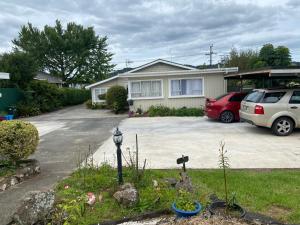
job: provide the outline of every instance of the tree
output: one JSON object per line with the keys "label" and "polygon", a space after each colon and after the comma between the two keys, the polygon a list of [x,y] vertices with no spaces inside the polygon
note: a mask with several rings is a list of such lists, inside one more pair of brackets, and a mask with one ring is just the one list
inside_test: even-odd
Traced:
{"label": "tree", "polygon": [[274,56],[275,55],[274,65],[280,67],[285,67],[291,65],[291,61],[292,63],[290,52],[288,48],[284,46],[278,46],[275,50]]}
{"label": "tree", "polygon": [[3,54],[0,60],[0,70],[10,73],[10,81],[13,83],[17,84],[19,87],[23,88],[27,86],[33,79],[36,76],[38,68],[36,63],[34,59],[28,54],[23,52],[17,51],[15,52]]}
{"label": "tree", "polygon": [[275,50],[273,45],[271,44],[266,44],[260,49],[259,56],[261,61],[264,61],[267,66],[274,66]]}
{"label": "tree", "polygon": [[237,49],[233,48],[230,53],[229,56],[224,59],[224,65],[227,67],[239,67],[239,70],[247,70],[255,68],[255,63],[259,60],[257,52],[249,49],[250,50],[246,50],[238,51]]}
{"label": "tree", "polygon": [[274,47],[272,44],[265,44],[261,49],[259,54],[260,60],[264,62],[266,66],[273,67],[286,67],[290,65],[291,63],[291,57],[290,52],[288,48],[284,46],[279,46],[275,48]]}
{"label": "tree", "polygon": [[110,64],[112,57],[112,53],[108,52],[107,47],[107,38],[97,36],[92,27],[85,28],[81,25],[78,25],[74,23],[68,23],[65,30],[63,27],[58,19],[53,27],[46,25],[42,31],[34,27],[29,23],[21,28],[18,38],[13,40],[16,49],[23,51],[33,56],[42,70],[49,71],[52,75],[60,77],[65,83],[89,83],[103,79],[107,73],[111,71],[114,65]]}

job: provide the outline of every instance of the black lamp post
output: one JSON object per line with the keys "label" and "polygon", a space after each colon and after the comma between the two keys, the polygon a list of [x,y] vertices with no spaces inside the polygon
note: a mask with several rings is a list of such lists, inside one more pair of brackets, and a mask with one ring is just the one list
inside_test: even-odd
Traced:
{"label": "black lamp post", "polygon": [[113,134],[113,140],[115,144],[117,147],[117,156],[118,172],[118,180],[119,184],[123,184],[122,169],[122,162],[121,149],[120,147],[122,143],[123,139],[122,133],[117,127]]}

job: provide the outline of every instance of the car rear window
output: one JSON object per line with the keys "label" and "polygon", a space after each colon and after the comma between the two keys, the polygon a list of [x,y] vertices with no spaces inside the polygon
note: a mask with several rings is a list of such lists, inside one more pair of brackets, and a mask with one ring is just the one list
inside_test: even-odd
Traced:
{"label": "car rear window", "polygon": [[228,95],[229,94],[225,94],[221,95],[215,98],[216,101],[217,99],[217,101]]}
{"label": "car rear window", "polygon": [[269,93],[265,93],[265,94],[262,100],[262,103],[275,103],[279,101],[286,93],[287,92],[271,92]]}
{"label": "car rear window", "polygon": [[244,99],[245,95],[243,94],[236,94],[232,96],[229,100],[231,102],[240,102]]}
{"label": "car rear window", "polygon": [[250,102],[258,103],[260,101],[264,94],[264,92],[260,91],[253,91],[247,95],[244,99],[245,101]]}

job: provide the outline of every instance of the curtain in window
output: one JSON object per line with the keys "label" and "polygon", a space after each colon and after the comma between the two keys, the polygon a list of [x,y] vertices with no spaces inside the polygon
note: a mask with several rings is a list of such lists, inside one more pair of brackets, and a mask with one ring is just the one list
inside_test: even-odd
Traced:
{"label": "curtain in window", "polygon": [[140,82],[132,82],[131,85],[131,97],[140,97],[141,95],[141,91]]}
{"label": "curtain in window", "polygon": [[152,81],[152,96],[153,96],[157,97],[162,95],[161,90],[161,81]]}
{"label": "curtain in window", "polygon": [[153,96],[151,92],[151,81],[142,81],[141,84],[141,97],[151,97]]}
{"label": "curtain in window", "polygon": [[180,80],[171,80],[171,96],[177,96],[181,94],[181,89],[180,85],[181,87],[180,82],[181,84]]}
{"label": "curtain in window", "polygon": [[181,80],[171,80],[171,96],[176,96],[183,95],[181,96],[188,95],[201,95],[203,94],[202,85],[202,79],[183,79]]}

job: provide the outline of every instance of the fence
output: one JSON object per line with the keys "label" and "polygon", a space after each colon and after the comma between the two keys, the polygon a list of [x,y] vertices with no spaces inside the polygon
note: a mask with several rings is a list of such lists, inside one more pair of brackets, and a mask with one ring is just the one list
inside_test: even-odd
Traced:
{"label": "fence", "polygon": [[24,97],[23,93],[18,89],[16,88],[0,88],[0,112],[3,111],[7,111],[9,106],[13,106],[17,104],[17,102],[23,99]]}

